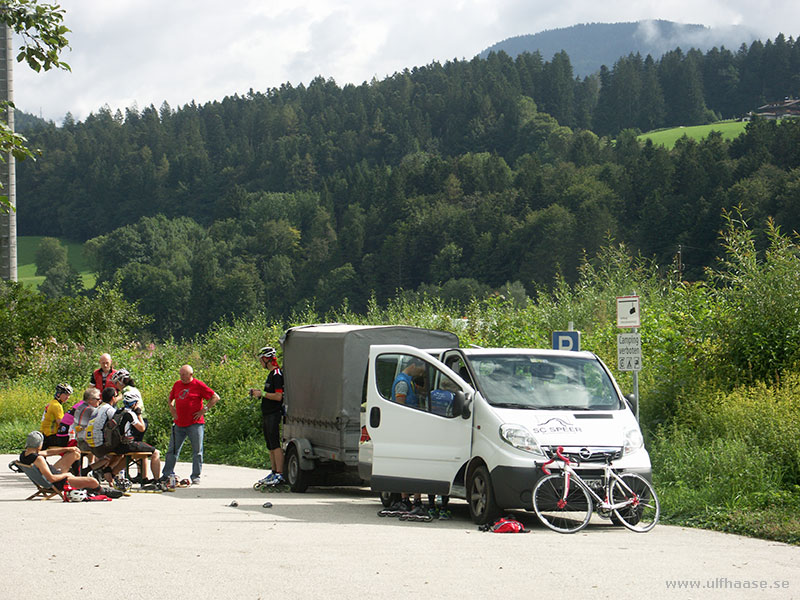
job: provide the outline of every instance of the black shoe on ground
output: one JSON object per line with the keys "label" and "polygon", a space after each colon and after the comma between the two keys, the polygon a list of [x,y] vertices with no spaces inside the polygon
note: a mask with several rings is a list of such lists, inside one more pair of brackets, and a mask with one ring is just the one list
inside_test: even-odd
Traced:
{"label": "black shoe on ground", "polygon": [[102,490],[102,494],[110,498],[115,499],[122,497],[125,495],[122,491],[113,488],[105,487]]}

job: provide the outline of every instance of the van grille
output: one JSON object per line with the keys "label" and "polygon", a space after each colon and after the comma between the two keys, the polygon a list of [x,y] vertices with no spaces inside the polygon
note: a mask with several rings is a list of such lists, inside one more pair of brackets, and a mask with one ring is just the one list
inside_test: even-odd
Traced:
{"label": "van grille", "polygon": [[[579,463],[604,463],[622,458],[623,448],[620,447],[564,446],[562,453],[572,461]],[[557,446],[542,446],[543,450],[549,458],[555,458],[556,454]]]}

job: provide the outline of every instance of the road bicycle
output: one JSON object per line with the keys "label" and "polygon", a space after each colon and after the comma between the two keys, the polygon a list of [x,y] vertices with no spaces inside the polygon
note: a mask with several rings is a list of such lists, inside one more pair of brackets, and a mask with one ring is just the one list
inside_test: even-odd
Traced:
{"label": "road bicycle", "polygon": [[[612,522],[623,525],[634,532],[648,532],[658,523],[660,509],[658,499],[652,485],[643,477],[634,473],[617,473],[610,465],[611,457],[606,458],[602,478],[595,487],[604,493],[604,498],[597,494],[573,467],[581,464],[563,455],[563,447],[558,447],[555,457],[540,465],[546,476],[540,479],[533,491],[533,508],[541,522],[554,531],[562,533],[575,533],[587,525],[595,508],[601,517],[611,518]],[[551,473],[546,466],[558,460],[563,462],[560,472]]]}

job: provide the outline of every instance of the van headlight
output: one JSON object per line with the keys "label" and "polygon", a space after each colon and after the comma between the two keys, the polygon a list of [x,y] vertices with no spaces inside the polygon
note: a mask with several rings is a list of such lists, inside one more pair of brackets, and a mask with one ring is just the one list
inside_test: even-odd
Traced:
{"label": "van headlight", "polygon": [[518,449],[541,457],[545,456],[533,434],[525,427],[521,425],[505,423],[501,425],[499,429],[500,436],[505,442]]}
{"label": "van headlight", "polygon": [[633,428],[626,431],[623,451],[623,455],[626,455],[636,451],[643,447],[644,444],[641,432],[638,428]]}

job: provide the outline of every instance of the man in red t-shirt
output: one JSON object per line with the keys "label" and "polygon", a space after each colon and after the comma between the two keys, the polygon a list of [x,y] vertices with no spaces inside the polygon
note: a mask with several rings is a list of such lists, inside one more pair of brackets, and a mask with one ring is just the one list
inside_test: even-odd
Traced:
{"label": "man in red t-shirt", "polygon": [[203,461],[203,444],[205,415],[221,398],[208,386],[203,382],[193,377],[193,368],[189,365],[183,365],[180,369],[180,378],[173,386],[169,395],[169,407],[174,421],[162,477],[167,478],[174,473],[174,468],[184,442],[189,437],[193,454],[191,481],[193,485],[199,484]]}

